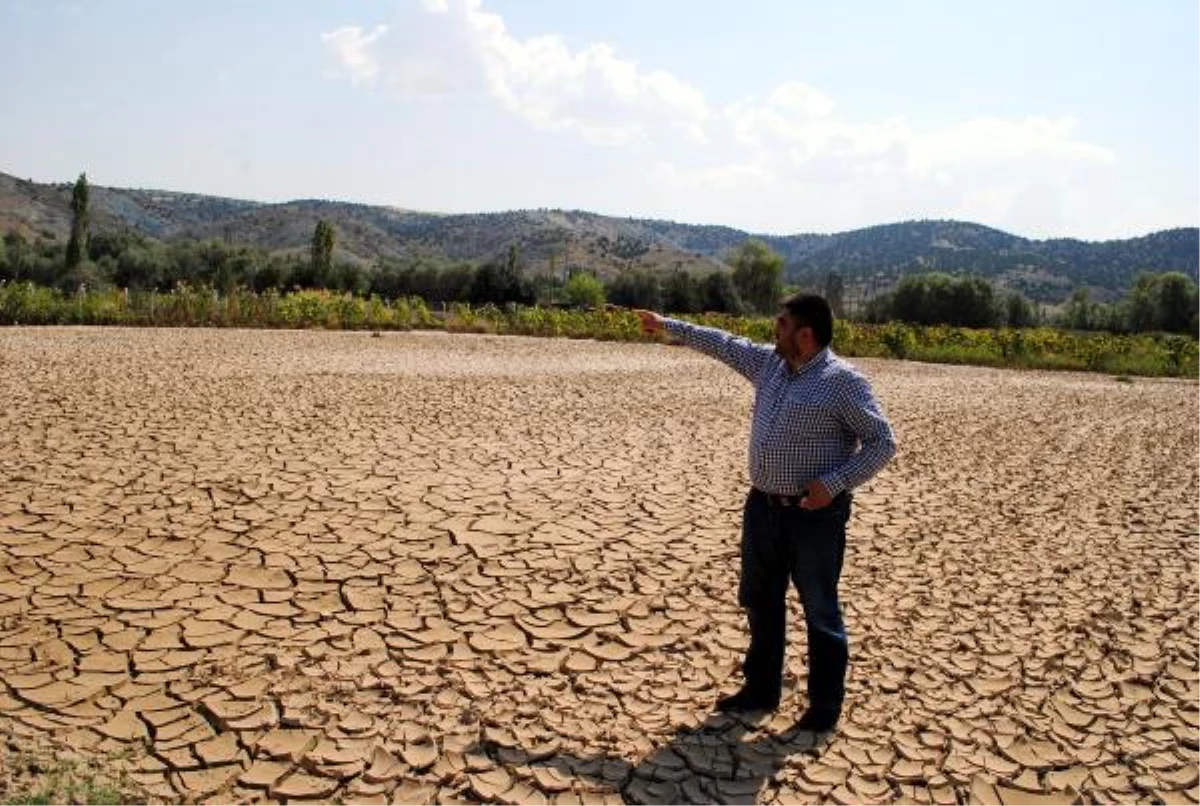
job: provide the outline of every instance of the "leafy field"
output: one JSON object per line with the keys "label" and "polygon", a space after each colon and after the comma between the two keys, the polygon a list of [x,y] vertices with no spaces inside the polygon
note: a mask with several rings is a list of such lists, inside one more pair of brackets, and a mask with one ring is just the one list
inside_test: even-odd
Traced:
{"label": "leafy field", "polygon": [[[442,311],[433,312],[421,298],[386,300],[325,291],[300,291],[288,294],[237,291],[223,296],[210,289],[181,287],[169,293],[105,291],[71,295],[26,283],[0,284],[0,324],[49,325],[59,324],[187,327],[308,328],[376,330],[439,329],[448,331],[628,341],[646,340],[633,313],[619,309],[574,310],[545,308],[454,305]],[[1069,332],[1053,329],[973,329],[943,326],[915,326],[897,322],[878,325],[844,321],[836,322],[834,344],[839,353],[849,356],[887,357],[937,363],[1105,372],[1120,375],[1191,377],[1200,376],[1200,352],[1196,338],[1164,334],[1119,335]],[[690,321],[722,328],[758,341],[771,341],[772,320],[711,315],[687,316]]]}

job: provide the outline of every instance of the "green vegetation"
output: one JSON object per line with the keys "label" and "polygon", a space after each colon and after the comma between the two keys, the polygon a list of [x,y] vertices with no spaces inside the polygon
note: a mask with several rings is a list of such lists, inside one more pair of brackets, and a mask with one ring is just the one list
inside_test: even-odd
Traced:
{"label": "green vegetation", "polygon": [[663,276],[647,269],[626,269],[605,286],[606,299],[615,305],[653,310],[665,310],[683,314],[698,313],[707,311],[740,315],[746,307],[741,298],[731,272],[715,271],[699,275],[677,270]]}
{"label": "green vegetation", "polygon": [[729,262],[733,267],[732,279],[741,299],[752,312],[760,314],[774,313],[783,294],[782,281],[784,258],[770,249],[763,241],[752,238],[743,243],[733,254]]}
{"label": "green vegetation", "polygon": [[366,298],[321,290],[296,292],[283,295],[270,289],[262,294],[238,288],[225,295],[210,287],[181,286],[169,292],[130,292],[111,290],[69,294],[27,283],[0,284],[0,324],[46,325],[51,324],[147,326],[198,326],[264,328],[394,329],[405,329],[438,326],[427,305],[419,297],[385,301],[376,296]]}
{"label": "green vegetation", "polygon": [[514,245],[509,248],[506,258],[502,261],[487,262],[475,271],[469,289],[469,301],[487,304],[499,304],[508,303],[531,304],[535,301],[531,284],[522,277],[520,249]]}
{"label": "green vegetation", "polygon": [[584,272],[577,272],[568,279],[563,289],[563,298],[567,304],[577,307],[597,307],[605,304],[606,294],[603,283],[590,273]]}
{"label": "green vegetation", "polygon": [[19,753],[8,759],[9,790],[3,796],[3,804],[89,804],[95,806],[143,803],[148,802],[124,773],[114,776],[104,771],[116,757],[105,757],[89,760],[75,757],[47,759],[43,754]]}
{"label": "green vegetation", "polygon": [[[422,298],[409,297],[393,300],[320,290],[284,294],[237,289],[225,295],[210,287],[181,286],[167,293],[106,290],[71,294],[27,283],[0,284],[0,325],[86,324],[94,325],[360,329],[378,331],[420,328],[450,331],[631,341],[645,339],[632,312],[619,308],[569,309],[516,305],[454,303],[434,313]],[[1038,369],[1093,371],[1123,376],[1197,377],[1200,360],[1196,338],[1163,333],[1123,335],[1078,333],[1046,328],[971,328],[942,325],[913,325],[897,322],[871,324],[837,320],[833,346],[843,355],[899,358],[920,361]],[[764,343],[772,340],[772,318],[712,313],[684,317],[698,323],[719,327]]]}
{"label": "green vegetation", "polygon": [[[417,269],[476,266],[502,259],[512,244],[522,251],[522,275],[538,289],[558,289],[575,271],[589,271],[607,283],[626,270],[647,270],[662,278],[679,270],[700,280],[711,272],[730,272],[729,256],[754,237],[784,259],[784,284],[825,291],[831,274],[841,279],[844,296],[841,315],[859,316],[866,302],[913,274],[933,272],[979,277],[1042,305],[1060,306],[1076,288],[1086,288],[1094,301],[1111,304],[1130,292],[1140,272],[1178,272],[1200,281],[1200,229],[1189,227],[1155,232],[1139,237],[1093,243],[1071,239],[1032,240],[969,222],[946,220],[906,221],[829,234],[756,235],[730,227],[691,225],[668,221],[600,215],[577,210],[544,209],[450,215],[416,212],[386,207],[311,199],[268,204],[189,193],[109,187],[91,194],[89,216],[93,239],[138,240],[151,251],[169,252],[168,245],[216,240],[225,251],[252,254],[248,275],[266,271],[255,286],[247,276],[232,282],[260,290],[323,287],[391,297],[416,294],[432,301],[452,301],[409,290],[393,293],[368,286],[386,263]],[[82,253],[83,264],[94,263],[94,274],[67,279],[61,276],[72,216],[72,183],[39,184],[0,173],[0,199],[9,233],[23,236],[36,264],[45,252],[54,253],[58,271],[51,276],[0,276],[74,290],[80,282],[110,281],[119,287],[139,288],[131,281],[114,279],[91,245]],[[337,276],[318,283],[304,279],[315,225],[322,221],[337,229]],[[165,292],[180,282],[200,283],[159,259],[152,287]],[[557,302],[550,294],[540,302]]]}
{"label": "green vegetation", "polygon": [[324,220],[319,220],[315,226],[310,249],[310,261],[314,275],[318,278],[331,278],[334,270],[333,253],[335,242],[335,231],[332,225]]}
{"label": "green vegetation", "polygon": [[[88,238],[82,229],[71,243],[87,243],[86,260],[68,268],[66,248],[56,240],[40,237],[32,243],[17,231],[5,234],[0,252],[0,282],[28,282],[70,293],[116,289],[169,292],[178,287],[212,287],[227,296],[240,289],[283,294],[301,289],[318,289],[384,299],[420,297],[430,304],[598,305],[603,299],[617,305],[685,313],[768,314],[786,290],[782,285],[784,259],[762,240],[750,238],[726,257],[733,271],[715,267],[702,271],[656,270],[630,264],[605,281],[583,266],[565,267],[556,274],[533,274],[519,245],[510,242],[500,256],[478,265],[422,254],[382,258],[371,264],[334,260],[335,229],[322,219],[315,225],[308,253],[270,253],[256,247],[215,241],[178,240],[163,244],[130,231],[105,231]],[[906,276],[894,288],[867,301],[838,272],[827,272],[817,285],[843,317],[881,323],[895,320],[924,325],[946,324],[968,327],[1029,327],[1045,324],[1076,330],[1105,330],[1116,333],[1162,331],[1195,334],[1197,327],[1196,283],[1183,273],[1141,274],[1126,299],[1108,303],[1093,302],[1083,287],[1058,311],[1045,312],[1015,291],[1002,291],[980,276],[931,272]],[[79,177],[78,219],[86,221],[86,176]]]}
{"label": "green vegetation", "polygon": [[607,287],[607,298],[614,305],[655,310],[664,309],[661,283],[657,274],[647,269],[631,269],[622,271]]}
{"label": "green vegetation", "polygon": [[[661,310],[710,322],[765,342],[771,339],[771,322],[770,317],[784,292],[785,259],[764,239],[746,239],[708,271],[655,271],[632,260],[657,248],[650,237],[619,237],[605,244],[627,262],[607,283],[582,266],[567,265],[549,274],[532,274],[518,244],[509,242],[499,256],[479,264],[449,261],[435,253],[382,258],[371,264],[334,260],[335,225],[319,218],[307,252],[271,253],[261,248],[212,240],[155,241],[130,230],[88,236],[88,185],[81,174],[72,194],[72,237],[66,246],[43,234],[33,243],[16,231],[5,234],[0,252],[0,323],[367,329],[441,328],[456,331],[621,339],[642,338],[631,314],[600,309],[607,301],[618,307]],[[847,355],[884,356],[926,361],[1101,371],[1116,375],[1196,376],[1197,286],[1182,272],[1141,274],[1126,298],[1110,303],[1092,302],[1086,288],[1079,288],[1061,310],[1047,315],[1016,291],[1002,291],[978,275],[938,272],[911,274],[855,312],[865,321],[847,321],[850,287],[843,275],[832,269],[819,278],[820,289],[840,312],[838,350]],[[920,228],[883,228],[874,234],[915,250],[921,245]],[[938,237],[962,236],[943,227]]]}
{"label": "green vegetation", "polygon": [[[1039,325],[1039,315],[1028,300],[1013,292],[1001,298],[993,286],[979,277],[929,273],[906,277],[893,291],[876,297],[867,306],[865,320],[879,323],[895,321],[927,325],[949,325],[980,328],[1004,326],[1021,328]],[[1078,289],[1056,318],[1055,324],[1066,329],[1131,333],[1163,332],[1195,335],[1200,324],[1198,320],[1198,288],[1191,279],[1181,273],[1145,274],[1139,276],[1134,288],[1127,298],[1116,303],[1106,304],[1091,301],[1086,289]]]}
{"label": "green vegetation", "polygon": [[815,288],[831,271],[839,274],[851,285],[879,283],[885,288],[912,274],[928,272],[978,276],[990,281],[997,281],[1031,299],[1045,303],[1059,303],[1077,287],[1090,286],[1096,295],[1110,300],[1128,291],[1138,273],[1157,267],[1181,271],[1195,279],[1200,261],[1195,227],[1167,230],[1121,241],[1087,242],[1070,239],[1033,241],[966,221],[924,220],[874,226],[828,236],[817,242],[798,236],[762,238],[787,259],[787,280]]}
{"label": "green vegetation", "polygon": [[1175,272],[1158,274],[1146,273],[1139,275],[1131,292],[1124,300],[1115,304],[1104,304],[1092,301],[1086,289],[1076,289],[1063,311],[1060,323],[1066,327],[1082,330],[1107,330],[1115,332],[1150,332],[1157,331],[1196,334],[1199,326],[1198,315],[1199,302],[1197,285],[1188,276]]}
{"label": "green vegetation", "polygon": [[873,322],[901,321],[915,324],[934,325],[942,324],[978,328],[1005,326],[1022,328],[1038,325],[1039,314],[1027,299],[1014,291],[1001,296],[991,284],[979,277],[950,275],[934,272],[906,277],[890,292],[877,296],[868,303],[864,318]]}
{"label": "green vegetation", "polygon": [[83,260],[88,247],[89,225],[89,190],[85,172],[81,173],[76,182],[73,189],[71,206],[72,220],[71,230],[66,250],[65,265],[68,270],[76,268]]}

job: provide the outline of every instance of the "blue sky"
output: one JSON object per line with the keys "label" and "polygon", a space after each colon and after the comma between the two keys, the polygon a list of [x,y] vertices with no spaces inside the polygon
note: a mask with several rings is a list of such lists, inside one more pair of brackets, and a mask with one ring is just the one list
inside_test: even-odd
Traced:
{"label": "blue sky", "polygon": [[1030,237],[1123,238],[1200,222],[1200,5],[1194,0],[772,0],[204,0],[0,0],[1,70],[0,171],[39,181],[66,182],[85,170],[95,184],[189,191],[266,201],[325,198],[448,213],[546,207],[731,226],[759,233],[831,232],[910,219],[955,217]]}

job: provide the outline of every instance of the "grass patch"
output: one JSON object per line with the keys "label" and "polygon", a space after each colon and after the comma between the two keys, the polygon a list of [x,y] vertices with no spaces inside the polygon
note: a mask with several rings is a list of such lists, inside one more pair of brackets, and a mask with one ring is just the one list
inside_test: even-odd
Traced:
{"label": "grass patch", "polygon": [[124,772],[113,774],[108,771],[116,757],[102,757],[95,759],[86,759],[74,756],[51,756],[47,753],[17,752],[8,758],[0,785],[3,789],[2,804],[89,804],[95,806],[147,803],[147,799],[128,778]]}

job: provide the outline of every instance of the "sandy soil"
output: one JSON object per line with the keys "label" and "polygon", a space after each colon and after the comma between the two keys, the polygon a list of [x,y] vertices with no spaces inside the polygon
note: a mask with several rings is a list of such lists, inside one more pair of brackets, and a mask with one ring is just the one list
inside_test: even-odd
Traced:
{"label": "sandy soil", "polygon": [[53,747],[86,757],[106,755],[154,800],[422,802],[1198,802],[1197,384],[860,360],[898,431],[900,456],[858,495],[842,589],[853,648],[848,707],[840,730],[825,742],[790,728],[803,709],[804,638],[797,605],[787,667],[795,683],[778,714],[757,723],[709,714],[716,695],[733,690],[746,635],[734,595],[751,389],[722,365],[679,347],[426,334],[0,328],[0,728],[8,748]]}

